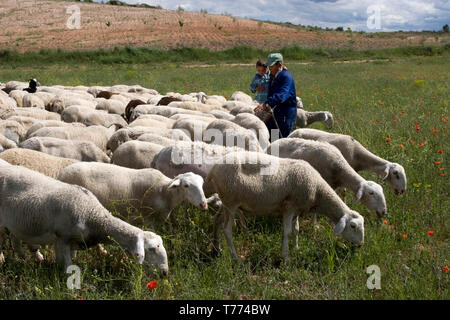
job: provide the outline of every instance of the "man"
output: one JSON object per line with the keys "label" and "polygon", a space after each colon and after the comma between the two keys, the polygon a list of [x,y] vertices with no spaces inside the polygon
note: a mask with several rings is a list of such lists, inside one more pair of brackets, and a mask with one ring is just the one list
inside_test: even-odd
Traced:
{"label": "man", "polygon": [[283,68],[283,56],[279,53],[273,53],[268,56],[266,64],[269,68],[270,72],[270,80],[267,99],[256,108],[255,109],[255,113],[263,111],[272,111],[272,117],[271,117],[265,121],[271,135],[272,140],[275,140],[279,137],[272,137],[271,129],[279,129],[279,132],[282,138],[288,136],[292,130],[296,122],[297,114],[297,106],[295,86],[293,76],[288,71]]}

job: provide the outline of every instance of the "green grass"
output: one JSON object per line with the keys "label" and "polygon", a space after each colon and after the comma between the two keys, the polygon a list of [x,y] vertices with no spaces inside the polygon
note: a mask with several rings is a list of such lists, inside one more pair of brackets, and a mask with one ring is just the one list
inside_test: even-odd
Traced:
{"label": "green grass", "polygon": [[[291,249],[291,264],[286,267],[281,264],[281,220],[267,217],[247,220],[247,232],[237,225],[233,231],[237,253],[246,256],[243,263],[232,262],[223,238],[223,254],[215,258],[207,254],[212,225],[212,211],[206,214],[190,207],[176,209],[178,225],[173,227],[168,224],[156,225],[156,232],[162,236],[169,256],[170,274],[165,280],[146,273],[130,261],[118,246],[105,246],[112,256],[102,257],[95,248],[79,253],[74,262],[82,268],[82,289],[72,292],[66,289],[67,275],[53,266],[54,257],[51,249],[42,250],[48,261],[38,265],[30,255],[23,261],[15,257],[8,244],[5,253],[7,261],[0,268],[0,298],[17,299],[238,299],[254,298],[279,299],[449,299],[450,272],[443,271],[443,267],[450,264],[449,167],[448,123],[443,123],[450,115],[449,60],[446,54],[432,57],[412,57],[374,63],[336,64],[324,61],[308,65],[288,64],[289,71],[295,76],[297,90],[307,110],[330,110],[334,115],[337,123],[332,131],[350,134],[377,155],[404,165],[408,179],[408,189],[404,195],[398,196],[383,182],[388,208],[387,224],[379,221],[362,206],[353,202],[351,193],[345,193],[345,203],[365,216],[366,242],[360,250],[341,245],[332,234],[332,227],[326,218],[320,218],[320,228],[316,229],[308,220],[301,220],[300,250]],[[187,68],[180,63],[150,64],[94,64],[90,63],[22,65],[12,68],[5,64],[0,65],[0,81],[21,80],[37,77],[43,85],[88,85],[139,84],[162,92],[173,91],[185,93],[195,91],[229,96],[236,90],[248,91],[247,87],[255,71],[253,67],[220,65],[204,68]],[[381,268],[381,290],[368,290],[366,268],[374,263]],[[149,280],[158,280],[158,287],[150,292],[144,287]],[[361,173],[367,178],[379,181],[373,174]],[[321,124],[314,124],[315,128],[325,129]],[[427,235],[430,229],[435,235]]]}

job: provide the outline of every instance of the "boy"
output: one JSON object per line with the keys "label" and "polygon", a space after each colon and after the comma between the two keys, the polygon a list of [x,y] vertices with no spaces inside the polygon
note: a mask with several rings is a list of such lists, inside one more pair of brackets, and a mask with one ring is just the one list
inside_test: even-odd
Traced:
{"label": "boy", "polygon": [[250,87],[251,92],[256,93],[255,100],[259,103],[264,103],[267,98],[268,90],[270,79],[270,72],[265,64],[262,60],[258,60],[256,64],[256,68],[257,72],[253,78]]}

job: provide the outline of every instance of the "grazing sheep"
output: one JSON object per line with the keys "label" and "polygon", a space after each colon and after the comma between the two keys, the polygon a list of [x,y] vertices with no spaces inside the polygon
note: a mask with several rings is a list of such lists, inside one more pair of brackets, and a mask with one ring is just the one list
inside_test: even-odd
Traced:
{"label": "grazing sheep", "polygon": [[15,90],[19,90],[23,91],[27,86],[28,88],[28,83],[24,82],[16,81],[10,81],[5,84],[5,88],[2,90],[8,94],[12,91]]}
{"label": "grazing sheep", "polygon": [[109,99],[114,95],[118,95],[119,93],[112,92],[106,91],[100,91],[96,96],[96,98],[100,98]]}
{"label": "grazing sheep", "polygon": [[50,137],[32,137],[18,145],[22,148],[34,150],[49,154],[54,156],[82,161],[90,161],[110,163],[110,158],[91,141],[79,141],[62,139]]}
{"label": "grazing sheep", "polygon": [[309,112],[299,108],[297,110],[297,115],[296,126],[300,127],[301,128],[305,128],[315,122],[323,122],[329,130],[330,129],[332,128],[334,124],[334,120],[333,116],[330,112],[326,111]]}
{"label": "grazing sheep", "polygon": [[142,116],[137,119],[131,122],[128,127],[146,127],[159,128],[168,129],[172,128],[173,124],[173,123],[164,122],[156,120],[149,118],[145,118]]}
{"label": "grazing sheep", "polygon": [[174,122],[181,119],[194,119],[202,121],[208,123],[208,124],[216,119],[215,117],[208,114],[199,115],[183,114],[175,114],[169,118],[167,118],[174,121]]}
{"label": "grazing sheep", "polygon": [[132,114],[130,118],[132,121],[142,114],[155,114],[163,116],[169,118],[176,114],[186,114],[193,115],[204,116],[208,117],[208,115],[199,111],[196,111],[185,109],[166,106],[143,105],[142,105],[140,105],[134,109]]}
{"label": "grazing sheep", "polygon": [[44,127],[38,130],[31,134],[28,138],[37,137],[51,137],[69,140],[80,141],[91,141],[98,147],[105,152],[107,151],[107,145],[109,140],[115,131],[117,126],[114,125],[109,128],[106,128],[102,126],[91,126],[87,127],[75,126],[51,127]]}
{"label": "grazing sheep", "polygon": [[267,150],[267,154],[275,153],[274,155],[283,158],[287,158],[305,160],[315,168],[320,173],[322,177],[333,189],[342,188],[348,188],[354,192],[356,201],[360,201],[371,211],[377,214],[378,218],[386,215],[386,202],[382,187],[373,181],[367,181],[356,172],[348,163],[337,148],[329,143],[295,138],[283,138],[272,143]]}
{"label": "grazing sheep", "polygon": [[139,126],[136,124],[140,123],[144,124],[148,123],[144,121],[140,122],[137,121],[139,120],[150,120],[155,122],[159,122],[164,124],[166,128],[172,128],[172,127],[174,123],[177,119],[171,119],[160,115],[154,114],[143,114],[145,115],[140,115],[139,117],[129,124],[129,126]]}
{"label": "grazing sheep", "polygon": [[27,108],[32,108],[45,109],[45,104],[43,100],[38,96],[32,93],[27,93],[27,94],[23,96],[22,105],[22,107]]}
{"label": "grazing sheep", "polygon": [[161,145],[143,141],[134,140],[123,143],[114,151],[111,160],[112,163],[120,166],[135,169],[151,168],[151,164],[154,158],[154,157],[165,147]]}
{"label": "grazing sheep", "polygon": [[247,113],[254,114],[254,111],[255,107],[250,105],[246,105],[242,106],[238,106],[233,108],[230,112],[231,115],[235,116],[242,113]]}
{"label": "grazing sheep", "polygon": [[186,119],[181,119],[176,121],[173,125],[172,129],[179,129],[184,131],[187,133],[191,140],[196,141],[202,141],[203,139],[203,131],[208,127],[208,123],[200,120],[194,119],[184,118]]}
{"label": "grazing sheep", "polygon": [[40,120],[61,120],[61,118],[59,114],[36,108],[15,108],[2,115],[4,119],[9,117],[16,116],[22,116],[31,117]]}
{"label": "grazing sheep", "polygon": [[0,153],[0,159],[6,161],[12,165],[22,166],[27,168],[41,173],[45,175],[56,179],[62,169],[74,163],[78,162],[77,160],[58,157],[45,153],[33,150],[27,149],[15,148]]}
{"label": "grazing sheep", "polygon": [[200,102],[184,101],[180,102],[171,102],[168,106],[168,107],[184,109],[188,110],[197,111],[204,113],[208,113],[212,111],[213,110],[223,110],[220,105],[210,105],[204,104]]}
{"label": "grazing sheep", "polygon": [[[226,163],[214,165],[204,183],[212,182],[223,204],[215,217],[213,237],[213,245],[217,250],[219,246],[219,231],[223,228],[226,239],[232,255],[236,260],[238,257],[232,239],[232,229],[235,212],[239,209],[246,215],[254,215],[258,216],[267,215],[281,216],[283,220],[283,229],[282,256],[285,262],[289,261],[289,237],[292,231],[292,224],[297,217],[301,217],[314,212],[328,216],[334,224],[334,233],[343,236],[346,240],[359,245],[363,244],[364,238],[364,218],[358,213],[350,209],[346,205],[313,167],[303,160],[283,159],[264,154],[249,152],[228,153]],[[271,174],[261,174],[261,169],[272,167],[276,164],[276,170],[271,169]],[[298,237],[298,223],[295,223],[294,236]]]}
{"label": "grazing sheep", "polygon": [[66,107],[61,113],[61,120],[68,123],[74,122],[78,122],[82,123],[85,118],[86,118],[86,114],[90,113],[92,110],[91,108],[87,106],[77,105],[71,105],[73,106]]}
{"label": "grazing sheep", "polygon": [[15,100],[6,95],[7,96],[0,95],[0,105],[4,105],[8,106],[12,108],[17,108],[18,106]]}
{"label": "grazing sheep", "polygon": [[335,134],[313,129],[297,129],[288,136],[290,138],[299,138],[327,142],[338,148],[352,168],[357,172],[362,171],[371,171],[382,177],[392,188],[397,195],[406,192],[407,180],[405,170],[400,164],[390,162],[375,155],[362,146],[359,142],[349,135]]}
{"label": "grazing sheep", "polygon": [[126,121],[119,115],[106,113],[102,111],[93,111],[95,112],[90,112],[85,115],[83,121],[81,122],[87,126],[91,126],[96,125],[103,126],[107,128],[111,126],[112,125],[117,125],[117,126],[122,128],[127,126],[128,125]]}
{"label": "grazing sheep", "polygon": [[253,104],[253,100],[252,97],[245,93],[240,91],[237,91],[233,93],[229,100],[232,101],[238,101],[243,102],[249,104]]}
{"label": "grazing sheep", "polygon": [[9,117],[8,120],[13,121],[15,121],[21,125],[26,130],[27,130],[35,124],[41,121],[39,120],[31,117],[19,116],[11,116],[13,117]]}
{"label": "grazing sheep", "polygon": [[[163,137],[158,134],[154,133],[148,133],[140,135],[137,139],[137,141],[151,142],[151,143],[160,145],[165,147],[170,146],[171,146],[175,144],[180,140],[174,140],[170,138]],[[186,136],[186,140],[183,141],[190,141],[189,137]]]}
{"label": "grazing sheep", "polygon": [[209,113],[212,115],[216,118],[218,119],[222,119],[230,121],[233,121],[235,116],[230,114],[231,113],[219,110],[213,110]]}
{"label": "grazing sheep", "polygon": [[5,137],[4,135],[0,134],[0,145],[2,150],[1,151],[14,148],[17,148],[17,144],[13,141]]}
{"label": "grazing sheep", "polygon": [[[42,128],[47,127],[69,127],[74,126],[81,127],[85,127],[85,125],[81,123],[75,122],[69,123],[61,121],[55,120],[37,120],[37,122],[28,129],[26,135],[27,138],[36,131]],[[13,118],[15,117],[10,117]]]}
{"label": "grazing sheep", "polygon": [[170,96],[166,96],[164,97],[163,97],[158,101],[156,105],[159,106],[166,106],[173,102],[179,102],[183,101],[179,98]]}
{"label": "grazing sheep", "polygon": [[270,134],[268,129],[264,122],[254,115],[249,113],[243,113],[235,116],[235,118],[231,121],[237,124],[246,129],[253,130],[257,137],[260,144],[263,149],[266,149],[270,142],[269,143],[270,138]]}
{"label": "grazing sheep", "polygon": [[17,107],[21,107],[23,106],[22,104],[23,98],[27,93],[26,91],[20,90],[13,90],[9,93],[9,97],[15,100],[17,104]]}
{"label": "grazing sheep", "polygon": [[125,113],[125,108],[126,108],[125,104],[120,101],[114,100],[102,100],[98,102],[96,106],[96,110],[103,110],[108,112],[108,113],[121,115]]}
{"label": "grazing sheep", "polygon": [[112,200],[129,200],[136,199],[141,201],[143,206],[151,208],[159,212],[164,220],[168,218],[173,209],[186,200],[197,207],[203,210],[207,210],[208,208],[204,194],[202,190],[203,178],[193,173],[189,173],[183,174],[171,179],[155,169],[143,169],[139,170],[126,168],[111,164],[91,163],[77,163],[63,169],[57,179],[64,182],[78,185],[84,187],[92,192],[104,206],[108,205]]}
{"label": "grazing sheep", "polygon": [[[139,264],[143,264],[150,272],[156,267],[160,274],[164,276],[168,275],[168,266],[167,255],[161,237],[152,232],[145,232],[115,217],[103,207],[92,193],[84,188],[64,183],[23,167],[15,166],[2,166],[0,173],[0,187],[3,191],[0,195],[0,230],[7,228],[12,236],[31,245],[55,245],[56,262],[66,268],[72,264],[72,257],[77,249],[81,249],[101,243],[112,243],[116,242],[131,254]],[[0,256],[3,257],[1,250],[3,239],[0,236]]]}
{"label": "grazing sheep", "polygon": [[251,104],[239,101],[226,101],[222,106],[222,108],[227,110],[229,112],[235,108],[240,107],[240,108],[251,107],[253,109],[258,105],[253,102]]}
{"label": "grazing sheep", "polygon": [[254,132],[250,130],[246,129],[235,123],[230,121],[220,119],[216,119],[208,125],[203,134],[203,141],[208,143],[221,145],[230,147],[235,146],[239,147],[248,151],[254,151],[261,152],[263,151]]}
{"label": "grazing sheep", "polygon": [[55,98],[55,95],[51,93],[40,91],[39,91],[34,94],[34,95],[40,98],[44,103],[45,108],[46,110],[52,100],[53,99]]}
{"label": "grazing sheep", "polygon": [[17,144],[25,139],[26,131],[24,127],[19,123],[15,121],[9,120],[1,120],[0,123],[0,134]]}
{"label": "grazing sheep", "polygon": [[125,120],[126,120],[129,122],[133,121],[136,118],[132,118],[132,115],[136,107],[140,105],[146,105],[146,102],[143,101],[139,99],[136,99],[129,101],[127,105],[126,106],[124,116]]}
{"label": "grazing sheep", "polygon": [[176,129],[167,129],[147,127],[129,127],[127,128],[121,129],[114,133],[110,138],[107,143],[107,148],[113,152],[123,143],[128,141],[135,140],[141,135],[147,133],[153,133],[158,134],[165,137],[170,138],[177,140],[190,140],[189,136],[183,131]]}

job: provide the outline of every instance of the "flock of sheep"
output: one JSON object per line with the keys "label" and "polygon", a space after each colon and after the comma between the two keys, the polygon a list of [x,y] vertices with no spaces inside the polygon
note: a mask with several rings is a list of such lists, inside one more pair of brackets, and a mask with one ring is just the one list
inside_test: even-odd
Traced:
{"label": "flock of sheep", "polygon": [[287,137],[271,142],[267,126],[252,112],[256,105],[250,96],[242,92],[235,92],[228,101],[222,96],[209,96],[202,92],[188,94],[170,93],[161,96],[157,91],[137,86],[117,85],[109,87],[38,86],[30,91],[27,83],[11,81],[0,86],[0,263],[5,261],[1,246],[8,234],[14,251],[23,257],[22,240],[40,261],[44,259],[38,246],[54,244],[56,261],[68,268],[77,250],[100,244],[115,241],[128,251],[136,261],[152,270],[156,267],[162,276],[168,274],[168,259],[161,237],[153,232],[142,230],[114,216],[106,208],[114,201],[135,200],[141,205],[157,212],[158,223],[169,218],[176,207],[188,202],[204,211],[211,205],[220,209],[214,217],[212,247],[218,250],[220,231],[223,231],[233,257],[238,258],[232,239],[232,228],[236,212],[242,215],[274,215],[283,218],[282,258],[287,262],[289,258],[289,236],[293,236],[297,247],[299,226],[298,219],[310,214],[326,215],[334,225],[334,233],[359,246],[364,243],[364,219],[358,212],[351,210],[334,190],[346,187],[354,192],[356,200],[380,217],[386,214],[387,208],[383,188],[376,182],[366,180],[356,172],[364,170],[374,172],[389,184],[397,195],[406,191],[406,175],[402,166],[374,155],[351,136],[304,128],[317,120],[332,128],[334,120],[329,112],[306,112],[298,100],[297,129]]}

